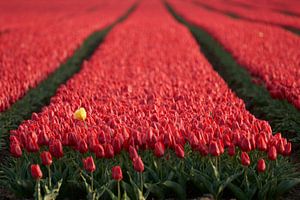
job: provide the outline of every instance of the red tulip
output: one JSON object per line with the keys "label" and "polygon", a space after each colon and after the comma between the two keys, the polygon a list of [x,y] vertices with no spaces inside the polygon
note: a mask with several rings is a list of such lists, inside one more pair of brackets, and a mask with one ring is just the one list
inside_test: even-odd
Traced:
{"label": "red tulip", "polygon": [[235,146],[236,145],[232,144],[228,147],[228,155],[230,156],[234,156],[235,154]]}
{"label": "red tulip", "polygon": [[219,156],[221,154],[218,143],[216,141],[212,141],[209,146],[209,153],[213,156]]}
{"label": "red tulip", "polygon": [[31,174],[33,178],[37,180],[41,179],[43,175],[39,165],[37,164],[32,164],[31,167]]}
{"label": "red tulip", "polygon": [[85,158],[87,159],[83,159],[83,163],[84,167],[85,170],[91,173],[95,171],[96,169],[96,165],[95,167],[94,161],[92,156],[89,157]]}
{"label": "red tulip", "polygon": [[10,153],[11,153],[13,157],[18,158],[22,156],[22,150],[19,144],[20,143],[13,142],[15,143],[11,143],[10,146]]}
{"label": "red tulip", "polygon": [[27,138],[26,149],[28,152],[37,152],[39,149],[39,147],[36,141],[33,137],[30,136]]}
{"label": "red tulip", "polygon": [[241,150],[247,152],[252,150],[250,149],[252,149],[250,140],[248,138],[244,137],[241,142],[240,146]]}
{"label": "red tulip", "polygon": [[261,134],[258,138],[257,145],[257,149],[261,151],[266,151],[267,149],[267,144],[263,136]]}
{"label": "red tulip", "polygon": [[48,166],[52,164],[52,157],[50,153],[51,152],[45,151],[43,152],[42,152],[40,156],[42,161],[42,164],[46,166]]}
{"label": "red tulip", "polygon": [[122,171],[120,166],[116,166],[112,168],[112,177],[114,180],[119,181],[123,179]]}
{"label": "red tulip", "polygon": [[277,158],[277,151],[275,147],[276,146],[271,146],[273,147],[269,148],[268,155],[269,160],[276,160]]}
{"label": "red tulip", "polygon": [[155,156],[160,157],[162,157],[163,156],[165,151],[165,147],[163,143],[159,141],[160,142],[155,143],[154,150],[154,152]]}
{"label": "red tulip", "polygon": [[128,152],[129,150],[129,155],[131,160],[133,160],[138,157],[139,157],[137,152],[135,148],[131,146],[130,145]]}
{"label": "red tulip", "polygon": [[289,156],[291,153],[292,148],[292,144],[289,142],[285,145],[284,156]]}
{"label": "red tulip", "polygon": [[48,134],[44,131],[42,131],[38,136],[38,144],[42,146],[43,145],[49,145],[49,138]]}
{"label": "red tulip", "polygon": [[103,146],[100,144],[99,144],[95,146],[95,153],[97,158],[104,158],[105,156],[105,152]]}
{"label": "red tulip", "polygon": [[79,141],[78,146],[78,151],[83,154],[87,152],[88,152],[88,146],[86,142],[85,143],[85,139],[84,141],[83,139]]}
{"label": "red tulip", "polygon": [[285,145],[282,139],[280,139],[277,144],[276,148],[278,153],[283,154],[284,154],[285,149]]}
{"label": "red tulip", "polygon": [[136,157],[135,159],[134,157],[133,164],[135,171],[140,172],[140,173],[144,171],[144,165],[142,159],[140,157]]}
{"label": "red tulip", "polygon": [[249,155],[245,152],[242,152],[241,155],[241,161],[242,165],[247,166],[251,165],[250,164],[250,159]]}
{"label": "red tulip", "polygon": [[184,158],[184,150],[182,146],[177,144],[175,146],[175,152],[177,156],[177,157],[182,158]]}
{"label": "red tulip", "polygon": [[105,144],[104,146],[105,154],[105,158],[113,158],[114,156],[114,150],[112,145],[110,144]]}
{"label": "red tulip", "polygon": [[121,152],[122,146],[121,141],[119,137],[115,137],[113,141],[113,145],[112,143],[114,150],[115,154],[117,154]]}
{"label": "red tulip", "polygon": [[260,171],[260,173],[265,171],[266,169],[266,164],[264,159],[260,159],[258,160],[257,169],[259,173]]}
{"label": "red tulip", "polygon": [[56,158],[60,158],[63,157],[63,147],[61,141],[57,139],[53,140],[51,140],[49,144],[49,150],[51,154],[52,155]]}

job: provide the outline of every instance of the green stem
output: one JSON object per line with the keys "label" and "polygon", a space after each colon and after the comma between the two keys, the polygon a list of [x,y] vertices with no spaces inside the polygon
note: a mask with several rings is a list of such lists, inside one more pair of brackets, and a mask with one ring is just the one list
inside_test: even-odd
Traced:
{"label": "green stem", "polygon": [[91,172],[91,188],[93,193],[93,183],[94,185],[93,176],[93,172]]}
{"label": "green stem", "polygon": [[140,180],[141,188],[140,188],[143,195],[143,176],[142,171],[140,174],[139,172],[140,178]]}
{"label": "green stem", "polygon": [[38,200],[42,200],[41,192],[40,187],[40,179],[38,179],[36,183],[36,192],[35,199]]}
{"label": "green stem", "polygon": [[118,200],[121,200],[121,196],[120,187],[120,181],[117,182],[118,192]]}
{"label": "green stem", "polygon": [[51,181],[51,171],[50,166],[47,166],[48,172],[48,184],[50,190],[52,188]]}

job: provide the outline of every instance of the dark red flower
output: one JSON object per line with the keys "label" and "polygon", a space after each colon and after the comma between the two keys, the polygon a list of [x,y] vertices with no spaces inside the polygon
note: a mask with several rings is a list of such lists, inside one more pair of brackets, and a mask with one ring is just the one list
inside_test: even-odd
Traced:
{"label": "dark red flower", "polygon": [[129,155],[131,160],[133,160],[138,157],[139,157],[137,152],[135,148],[131,146],[130,145],[128,152],[129,150]]}
{"label": "dark red flower", "polygon": [[135,157],[137,158],[134,158],[133,162],[133,166],[135,170],[135,171],[140,172],[140,173],[144,171],[144,165],[142,159],[139,157]]}
{"label": "dark red flower", "polygon": [[83,159],[83,163],[84,167],[85,170],[91,173],[95,171],[96,169],[96,165],[95,167],[94,161],[92,156],[89,157],[85,158],[87,159]]}
{"label": "dark red flower", "polygon": [[88,152],[88,146],[85,140],[84,141],[83,139],[79,141],[78,146],[79,147],[77,147],[79,152],[83,154],[87,152]]}
{"label": "dark red flower", "polygon": [[114,166],[112,169],[112,178],[117,181],[119,181],[123,179],[123,177],[122,170],[120,166]]}
{"label": "dark red flower", "polygon": [[217,156],[221,155],[221,153],[218,143],[216,141],[212,141],[209,146],[209,153],[213,156]]}
{"label": "dark red flower", "polygon": [[267,144],[263,136],[261,135],[259,135],[257,142],[257,149],[261,151],[266,151],[267,149]]}
{"label": "dark red flower", "polygon": [[258,172],[262,173],[263,172],[266,170],[266,164],[264,159],[259,159],[257,164],[257,168]]}
{"label": "dark red flower", "polygon": [[228,155],[230,156],[234,156],[235,154],[235,146],[236,145],[232,144],[228,147]]}
{"label": "dark red flower", "polygon": [[251,165],[250,164],[250,159],[249,155],[245,152],[242,152],[241,155],[241,161],[242,165],[247,166]]}
{"label": "dark red flower", "polygon": [[50,152],[47,151],[43,151],[40,156],[42,161],[42,164],[46,166],[53,164],[52,163],[52,154],[51,156]]}
{"label": "dark red flower", "polygon": [[13,143],[11,143],[10,146],[10,152],[14,158],[15,157],[18,158],[22,156],[22,150],[19,144],[20,143],[15,142]]}
{"label": "dark red flower", "polygon": [[177,156],[177,157],[182,158],[184,158],[184,150],[182,146],[178,144],[176,144],[175,147],[175,152]]}
{"label": "dark red flower", "polygon": [[56,139],[55,140],[51,140],[49,144],[49,150],[51,154],[52,155],[56,158],[60,158],[63,157],[63,147],[61,142],[59,141],[61,140]]}
{"label": "dark red flower", "polygon": [[105,144],[104,146],[105,154],[105,158],[113,158],[114,156],[114,150],[112,145],[110,144]]}
{"label": "dark red flower", "polygon": [[99,144],[95,146],[95,153],[97,158],[104,158],[105,156],[105,152],[103,146],[100,144]]}

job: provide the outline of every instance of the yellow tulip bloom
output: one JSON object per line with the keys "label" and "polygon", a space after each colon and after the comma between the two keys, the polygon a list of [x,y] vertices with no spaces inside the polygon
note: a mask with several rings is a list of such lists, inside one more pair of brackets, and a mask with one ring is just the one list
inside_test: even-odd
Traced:
{"label": "yellow tulip bloom", "polygon": [[74,114],[74,118],[78,120],[83,121],[85,120],[87,116],[86,111],[82,106],[81,108],[77,109]]}

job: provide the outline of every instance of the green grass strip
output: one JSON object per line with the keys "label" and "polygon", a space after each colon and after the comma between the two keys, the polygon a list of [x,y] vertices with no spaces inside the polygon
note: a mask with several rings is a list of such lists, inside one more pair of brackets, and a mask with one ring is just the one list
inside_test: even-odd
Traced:
{"label": "green grass strip", "polygon": [[238,96],[240,98],[244,100],[247,109],[258,118],[269,122],[274,132],[281,132],[295,141],[300,139],[300,112],[291,104],[284,100],[273,99],[268,91],[265,87],[253,83],[251,76],[248,71],[237,63],[229,52],[226,51],[209,33],[198,27],[189,23],[174,11],[170,5],[166,4],[167,7],[172,14],[177,20],[188,28],[195,38],[200,46],[201,50],[213,67],[226,82],[229,86]]}
{"label": "green grass strip", "polygon": [[19,100],[15,103],[8,109],[4,112],[0,113],[0,135],[1,141],[0,146],[0,150],[4,149],[8,145],[8,141],[9,131],[18,128],[21,122],[25,120],[30,118],[33,112],[39,112],[43,106],[48,105],[51,97],[55,94],[58,87],[63,84],[69,79],[76,73],[80,71],[82,63],[86,60],[90,58],[93,53],[104,39],[108,32],[118,23],[122,21],[137,7],[135,3],[126,13],[115,22],[101,30],[95,32],[88,36],[79,48],[75,51],[73,55],[69,58],[55,71],[50,75],[36,87],[29,90],[23,98]]}

